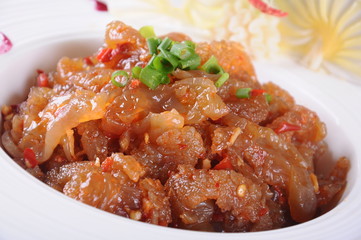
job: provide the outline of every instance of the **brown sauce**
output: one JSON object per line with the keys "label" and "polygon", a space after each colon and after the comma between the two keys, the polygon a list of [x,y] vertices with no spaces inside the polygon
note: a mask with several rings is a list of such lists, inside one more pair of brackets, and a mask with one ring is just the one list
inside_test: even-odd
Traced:
{"label": "brown sauce", "polygon": [[[250,60],[238,43],[223,41],[197,44],[196,51],[204,64],[213,54],[230,77],[219,89],[214,84],[219,76],[207,73],[202,70],[177,70],[170,74],[170,83],[158,86],[154,91],[135,79],[123,88],[115,87],[110,80],[113,71],[120,69],[129,72],[135,66],[145,66],[150,58],[146,40],[134,29],[120,22],[112,22],[107,27],[103,52],[82,58],[61,58],[55,71],[47,74],[39,73],[38,86],[32,87],[26,101],[12,107],[3,107],[3,145],[10,155],[29,172],[50,186],[70,197],[105,211],[136,220],[160,225],[194,230],[236,232],[259,231],[281,228],[310,220],[334,207],[346,184],[349,162],[345,157],[340,158],[329,176],[318,175],[314,170],[314,163],[328,150],[325,142],[326,126],[313,111],[297,104],[289,93],[273,83],[259,84]],[[241,88],[257,89],[249,98],[236,98],[236,91]],[[173,33],[168,36],[176,41],[189,40],[186,35]],[[264,93],[270,94],[272,98],[269,102]]]}

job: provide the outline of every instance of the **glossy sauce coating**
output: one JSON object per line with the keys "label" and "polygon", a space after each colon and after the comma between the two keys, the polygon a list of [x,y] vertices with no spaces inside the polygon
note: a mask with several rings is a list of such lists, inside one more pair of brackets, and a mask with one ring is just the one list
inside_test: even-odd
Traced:
{"label": "glossy sauce coating", "polygon": [[[104,46],[94,55],[81,58],[63,58],[59,60],[56,71],[41,75],[41,84],[31,88],[27,100],[13,108],[3,108],[4,122],[3,145],[11,156],[30,173],[66,195],[87,204],[112,213],[135,220],[166,226],[195,230],[237,232],[269,230],[288,226],[307,221],[331,209],[340,197],[345,186],[349,161],[342,156],[328,176],[315,172],[315,164],[328,149],[324,141],[326,134],[326,126],[313,111],[297,104],[287,92],[273,83],[260,84],[248,57],[238,43],[222,41],[197,44],[196,51],[200,56],[202,64],[213,55],[230,77],[219,89],[214,84],[220,76],[207,73],[199,69],[187,71],[178,69],[169,75],[171,82],[152,90],[133,77],[127,86],[120,88],[113,85],[110,80],[112,72],[121,69],[129,73],[134,66],[144,67],[150,58],[146,40],[134,29],[120,22],[112,22],[107,26]],[[236,91],[241,88],[256,89],[259,94],[252,94],[247,98],[236,98]],[[176,41],[189,40],[186,35],[174,33],[167,35]],[[26,148],[27,156],[35,156],[36,164],[27,165],[27,158],[23,153]],[[272,99],[268,101],[263,92],[271,95]]]}

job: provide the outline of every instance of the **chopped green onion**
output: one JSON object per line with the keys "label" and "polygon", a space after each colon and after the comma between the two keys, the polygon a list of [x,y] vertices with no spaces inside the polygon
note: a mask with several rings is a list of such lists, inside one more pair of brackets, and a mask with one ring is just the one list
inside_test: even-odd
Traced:
{"label": "chopped green onion", "polygon": [[158,55],[155,55],[154,59],[152,63],[152,65],[156,70],[165,71],[166,66],[163,67],[162,59],[163,61],[164,59],[164,58]]}
{"label": "chopped green onion", "polygon": [[193,70],[197,68],[200,64],[201,60],[201,57],[199,55],[195,54],[196,55],[190,56],[192,57],[187,59],[179,61],[179,67],[184,70]]}
{"label": "chopped green onion", "polygon": [[142,69],[141,74],[140,72],[139,80],[150,88],[153,89],[154,89],[158,86],[163,82],[165,82],[164,75],[165,77],[165,74],[161,72],[158,71],[149,65],[146,66],[146,67]]}
{"label": "chopped green onion", "polygon": [[[111,78],[111,80],[112,84],[118,87],[122,87],[126,86],[129,80],[129,76],[127,72],[123,70],[120,70],[113,72]],[[123,76],[121,82],[116,81],[116,78],[119,76]],[[124,80],[125,77],[125,82]]]}
{"label": "chopped green onion", "polygon": [[197,45],[193,42],[188,40],[181,42],[185,44],[188,46],[194,50],[195,50],[196,46]]}
{"label": "chopped green onion", "polygon": [[171,72],[175,69],[171,63],[165,58],[164,58],[162,54],[158,54],[154,59],[153,63],[153,67],[157,70],[167,73]]}
{"label": "chopped green onion", "polygon": [[161,79],[160,83],[163,84],[169,84],[170,83],[170,79],[169,79],[168,75],[165,75],[165,73]]}
{"label": "chopped green onion", "polygon": [[229,78],[229,74],[227,73],[223,73],[219,79],[215,82],[215,86],[218,88],[222,86]]}
{"label": "chopped green onion", "polygon": [[215,56],[212,55],[207,62],[203,64],[202,69],[208,73],[215,74],[223,74],[224,72],[224,71],[220,65],[219,65],[217,60]]}
{"label": "chopped green onion", "polygon": [[[176,42],[167,37],[163,39],[157,38],[155,36],[154,29],[150,26],[144,26],[139,31],[141,35],[147,39],[147,43],[151,57],[146,67],[142,68],[137,66],[132,69],[132,77],[137,78],[151,89],[154,89],[161,84],[168,84],[170,81],[168,74],[172,72],[177,68],[185,70],[191,70],[196,69],[200,66],[201,58],[195,51],[196,45],[194,42],[190,41]],[[221,76],[216,83],[216,86],[222,86],[229,76],[218,64],[217,60],[213,55],[210,60],[202,67],[209,73],[220,74]],[[119,84],[117,81],[113,84]]]}
{"label": "chopped green onion", "polygon": [[182,60],[190,58],[191,56],[195,54],[195,53],[194,49],[190,48],[187,44],[183,43],[176,43],[171,47],[170,51],[172,54],[176,56]]}
{"label": "chopped green onion", "polygon": [[136,66],[132,68],[132,77],[138,79],[141,71],[142,71],[142,68],[140,66]]}
{"label": "chopped green onion", "polygon": [[176,56],[175,56],[168,51],[162,48],[160,48],[161,54],[164,59],[165,59],[172,65],[173,69],[172,71],[178,66],[179,62],[179,61]]}
{"label": "chopped green onion", "polygon": [[158,47],[159,50],[166,50],[171,46],[172,42],[173,41],[169,38],[167,37],[165,38],[164,38]]}
{"label": "chopped green onion", "polygon": [[152,66],[153,64],[153,62],[157,55],[154,54],[154,56],[153,54],[147,65],[148,66]]}
{"label": "chopped green onion", "polygon": [[270,103],[272,100],[272,96],[270,94],[266,93],[265,96],[267,103]]}
{"label": "chopped green onion", "polygon": [[157,54],[157,49],[160,43],[161,43],[160,39],[156,38],[148,38],[147,40],[147,44],[151,55],[152,54]]}
{"label": "chopped green onion", "polygon": [[145,38],[151,38],[156,36],[154,30],[155,29],[151,26],[144,26],[139,29],[139,33]]}
{"label": "chopped green onion", "polygon": [[229,78],[229,74],[224,71],[222,67],[218,64],[218,61],[215,56],[212,55],[208,60],[206,63],[205,62],[201,68],[208,73],[213,74],[221,74],[221,77],[215,82],[215,86],[218,88],[222,86],[228,79]]}
{"label": "chopped green onion", "polygon": [[237,90],[236,93],[236,97],[239,98],[250,98],[250,93],[252,89],[250,88],[241,88]]}

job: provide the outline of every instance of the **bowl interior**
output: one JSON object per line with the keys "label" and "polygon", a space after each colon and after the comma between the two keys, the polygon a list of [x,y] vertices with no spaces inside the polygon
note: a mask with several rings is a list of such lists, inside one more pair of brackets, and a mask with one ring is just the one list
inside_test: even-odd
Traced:
{"label": "bowl interior", "polygon": [[[327,125],[328,133],[326,140],[330,150],[322,161],[318,162],[318,168],[323,169],[326,173],[332,166],[330,160],[334,162],[338,157],[345,156],[351,160],[351,169],[348,176],[348,184],[344,194],[342,200],[346,199],[350,195],[354,188],[356,182],[360,175],[359,170],[358,161],[360,161],[360,154],[356,150],[357,148],[355,139],[349,129],[349,125],[355,125],[355,121],[346,117],[347,112],[339,102],[323,92],[318,88],[313,88],[306,82],[281,67],[262,63],[255,63],[260,82],[272,81],[289,91],[295,98],[296,102],[314,110]],[[13,52],[0,59],[0,82],[2,86],[0,89],[0,105],[16,103],[23,101],[28,93],[29,88],[35,83],[36,69],[41,69],[45,71],[55,70],[57,61],[64,56],[72,57],[87,56],[95,52],[102,44],[102,40],[99,35],[91,34],[80,34],[76,36],[58,36],[36,42],[30,45],[26,44],[14,47]],[[28,174],[24,171],[19,171],[18,174]],[[9,157],[5,161],[12,161]]]}

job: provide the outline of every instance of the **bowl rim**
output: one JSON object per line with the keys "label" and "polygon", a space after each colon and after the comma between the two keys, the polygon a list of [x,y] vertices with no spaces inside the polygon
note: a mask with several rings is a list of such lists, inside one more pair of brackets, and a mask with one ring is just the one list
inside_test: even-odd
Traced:
{"label": "bowl rim", "polygon": [[[358,233],[355,218],[352,226],[346,225],[348,217],[355,215],[361,219],[361,210],[355,206],[361,202],[361,194],[356,191],[361,188],[360,178],[354,180],[353,185],[345,199],[329,212],[323,215],[304,223],[289,227],[275,230],[250,233],[212,233],[200,232],[162,227],[143,223],[124,218],[109,213],[92,207],[65,196],[28,174],[9,157],[1,147],[0,154],[0,159],[5,160],[0,163],[1,168],[6,167],[6,170],[17,173],[22,179],[28,181],[44,194],[44,188],[48,194],[45,193],[47,197],[55,198],[58,203],[66,204],[70,206],[76,206],[76,209],[71,210],[70,212],[79,210],[83,214],[84,210],[93,212],[97,217],[102,216],[102,219],[107,219],[115,222],[111,225],[121,224],[127,227],[136,229],[140,227],[157,234],[162,234],[164,238],[169,236],[186,237],[194,239],[218,239],[222,238],[227,239],[262,239],[277,238],[284,239],[291,236],[295,239],[303,239],[307,237],[314,238],[320,234],[326,234],[332,237],[336,229],[330,229],[327,227],[333,224],[338,226],[337,231],[349,231],[348,237]],[[76,39],[77,40],[99,38],[99,32],[87,31],[73,34],[66,33],[31,39],[20,44],[14,48],[10,54],[4,55],[6,58],[0,58],[0,74],[19,57],[32,49],[46,45],[59,44],[64,44],[68,41]],[[354,126],[356,130],[349,129],[344,132],[356,148],[357,140],[357,133],[361,134],[361,127],[357,124],[361,119],[354,111],[352,117],[350,118],[344,117],[348,114],[343,114],[339,120],[347,126]],[[355,152],[357,159],[353,161],[351,167],[360,176],[361,149],[355,148]],[[295,74],[284,69],[282,70],[278,69],[281,73],[292,79],[299,79],[290,85],[298,85],[301,78]],[[328,99],[327,93],[320,91],[322,80],[316,89],[311,89],[311,94],[315,94],[321,99]],[[333,101],[332,104],[345,113],[350,113],[349,108],[341,101]],[[337,88],[349,88],[353,85],[345,85],[341,87],[341,83],[330,80],[332,85]],[[109,229],[105,226],[101,226],[96,221],[91,224],[96,224],[98,229]],[[272,70],[257,62],[258,68]],[[308,88],[312,85],[310,81],[304,81]],[[341,216],[345,219],[342,224],[339,221]],[[315,228],[322,228],[321,232]],[[116,229],[114,233],[119,232]],[[124,231],[124,227],[120,230]]]}

